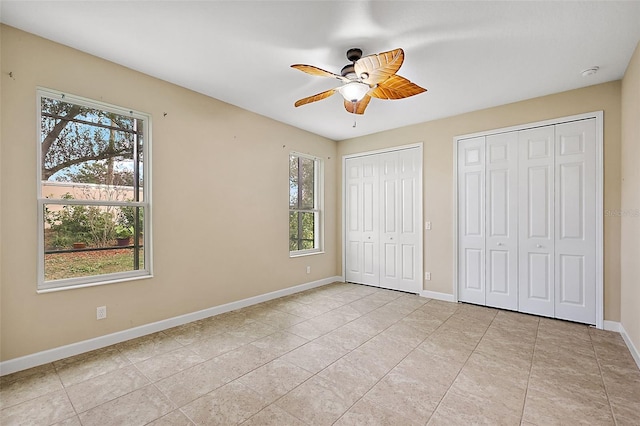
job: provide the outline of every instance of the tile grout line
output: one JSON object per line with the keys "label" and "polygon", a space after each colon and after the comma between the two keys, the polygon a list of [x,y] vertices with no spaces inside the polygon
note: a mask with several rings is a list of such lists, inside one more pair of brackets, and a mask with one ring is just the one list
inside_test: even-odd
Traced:
{"label": "tile grout line", "polygon": [[[329,381],[334,384],[332,380],[325,379],[322,377],[318,376],[321,372],[327,369],[352,352],[359,348],[379,335],[397,323],[402,320],[398,320],[379,332],[374,335],[359,345],[352,349],[348,351],[348,352],[319,371],[313,374],[308,378],[292,389],[272,402],[272,404],[283,398],[288,394],[296,389],[301,386],[308,381],[317,376],[322,380]],[[309,343],[334,331],[378,309],[396,300],[403,296],[399,296],[398,298],[391,300],[376,308],[340,326],[335,329],[315,338],[304,344]],[[356,403],[362,399],[360,396],[356,401],[347,408],[332,424],[336,422],[346,414]],[[286,412],[302,422],[306,424],[306,422],[288,411],[286,409],[282,408]],[[369,389],[365,394],[370,390],[385,377],[388,373],[388,372],[374,384]],[[415,308],[415,309],[403,317],[404,318],[415,311],[421,308]],[[356,301],[355,299],[354,301],[341,306],[346,306]],[[356,300],[360,300],[370,295],[369,295],[368,295]],[[426,336],[424,340],[422,341],[426,340]],[[425,304],[429,302],[427,301]],[[298,348],[292,349],[294,350]],[[405,356],[403,359],[407,357]],[[392,369],[396,367],[394,366]],[[303,367],[299,367],[303,369]]]}
{"label": "tile grout line", "polygon": [[[397,363],[386,373],[371,386],[362,396],[356,399],[356,401],[347,408],[334,423],[334,424],[338,421],[354,406],[360,401],[379,383],[394,369],[415,350],[435,332],[441,326],[447,321],[445,320],[435,329],[428,335],[406,355]],[[351,351],[349,353],[363,345],[379,335],[393,326],[412,313],[418,310],[425,305],[434,299],[430,299],[429,301],[405,315],[402,319],[395,322],[384,329]],[[331,364],[321,371],[323,371],[339,361],[337,360]],[[348,354],[345,354],[341,359]],[[391,301],[386,304],[393,302]]]}
{"label": "tile grout line", "polygon": [[[349,354],[362,346],[405,318],[409,315],[422,307],[434,299],[430,299],[419,307],[414,309],[410,312],[405,315],[402,319],[396,321],[385,328],[379,332],[372,336],[362,343],[354,348],[350,350],[339,358],[328,365],[319,371],[315,373],[309,372],[313,374],[297,386],[290,390],[285,394],[279,397],[271,403],[273,404],[285,397],[285,396],[316,376],[325,381],[329,381],[335,384],[332,380],[325,379],[322,377],[318,376],[321,372],[327,369]],[[358,319],[399,299],[402,295],[385,303],[366,313],[361,315],[353,320],[349,321],[334,329],[305,343],[305,345],[326,335]],[[365,394],[381,381],[386,375],[411,353],[416,348],[414,348],[401,360],[384,375],[373,385],[369,389]],[[334,422],[335,423],[347,413],[356,403],[362,399],[360,396],[356,401],[347,408]],[[340,306],[333,309],[338,309],[341,307],[346,306],[357,301],[365,298],[375,293],[371,293],[367,295],[353,301]],[[307,423],[300,419],[296,416],[285,409],[284,410],[289,414],[293,416],[304,423]],[[426,336],[421,342],[418,346],[423,342],[430,336]],[[286,353],[288,353],[296,349],[295,348],[290,351]],[[303,369],[305,368],[297,366]],[[284,356],[285,354],[280,356]]]}
{"label": "tile grout line", "polygon": [[539,330],[540,328],[540,320],[538,319],[536,330],[536,334],[534,342],[532,355],[531,358],[531,362],[529,368],[529,373],[527,379],[527,385],[526,385],[524,398],[521,413],[521,424],[524,420],[524,414],[526,406],[530,380],[533,369],[533,365],[535,357],[536,350]]}
{"label": "tile grout line", "polygon": [[595,348],[594,342],[592,336],[590,332],[588,332],[589,337],[590,341],[596,360],[598,366],[598,370],[600,374],[600,381],[602,384],[612,417],[615,425],[618,425],[618,420],[613,409],[606,384],[604,381],[604,375],[602,370],[600,358]]}
{"label": "tile grout line", "polygon": [[425,424],[428,424],[431,419],[436,412],[439,407],[444,399],[447,395],[453,386],[458,377],[468,362],[469,358],[471,357],[486,334],[486,333],[497,315],[497,311],[496,313],[482,335],[482,336],[478,341],[471,352],[467,357],[465,361],[447,389],[447,390],[441,398]]}
{"label": "tile grout line", "polygon": [[[308,341],[303,344],[284,353],[265,363],[260,365],[253,369],[230,381],[207,393],[208,394],[228,384],[245,376],[271,362],[282,357],[287,354],[307,344],[312,342],[317,339],[331,332],[330,330],[329,332],[323,334],[313,339],[307,339]],[[266,406],[248,418],[242,421],[245,422],[262,411],[267,407],[270,405],[274,404],[279,400],[308,381],[312,378],[316,376],[322,371],[332,365],[340,359],[345,356],[347,355],[345,354],[337,360],[332,363],[328,366],[324,368],[316,373],[311,372],[307,370],[302,367],[295,365],[298,367],[312,374],[311,375],[311,376],[306,379],[295,387],[293,388],[283,395],[277,398]],[[346,306],[358,300],[359,300],[363,299],[374,293],[370,293],[351,302],[347,303],[335,308],[317,315],[315,317],[309,318],[305,318],[304,321],[300,321],[302,322],[307,321],[309,320],[325,314],[341,307]],[[277,330],[272,333],[254,340],[243,345],[235,349],[239,349],[239,348],[250,344],[265,337],[275,334],[279,332],[286,332],[286,327],[285,329],[281,329],[277,327],[273,327]],[[303,420],[299,418],[294,414],[280,407],[278,407],[282,409],[290,415],[297,419],[306,424],[307,423]],[[286,313],[288,313],[287,314],[296,316],[298,315],[293,314],[283,311],[278,310],[277,308],[270,308],[279,312]],[[361,316],[342,325],[331,331],[333,331],[359,318],[364,315],[361,315]],[[189,403],[185,404],[181,407],[178,408],[182,411],[182,407],[186,406],[187,405],[194,401],[190,401]],[[296,335],[297,334],[293,333],[287,332],[301,338],[305,338],[304,337]],[[265,323],[260,321],[261,320],[255,320],[257,322],[261,322],[262,324],[266,324]],[[371,340],[374,336],[367,340],[367,341]],[[197,399],[203,397],[201,396],[195,399],[197,400]],[[237,310],[240,311],[245,308],[241,308],[243,309]],[[227,351],[229,352],[224,352],[227,353],[232,351]],[[350,350],[347,354],[351,352]],[[271,324],[267,324],[265,325],[269,325]],[[343,292],[338,293],[339,294]],[[269,352],[268,349],[267,352]],[[190,417],[189,420],[191,420]],[[347,291],[349,290],[344,290]],[[299,317],[302,318],[304,317]]]}

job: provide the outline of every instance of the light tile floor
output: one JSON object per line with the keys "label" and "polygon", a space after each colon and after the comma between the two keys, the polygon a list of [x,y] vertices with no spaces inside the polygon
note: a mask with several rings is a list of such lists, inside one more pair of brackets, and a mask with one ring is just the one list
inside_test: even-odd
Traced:
{"label": "light tile floor", "polygon": [[398,292],[357,285],[338,283],[224,314],[0,378],[0,424],[117,425],[234,425],[464,425],[477,424],[508,425],[599,424],[640,425],[640,372],[619,334],[571,323],[470,305],[447,303]]}

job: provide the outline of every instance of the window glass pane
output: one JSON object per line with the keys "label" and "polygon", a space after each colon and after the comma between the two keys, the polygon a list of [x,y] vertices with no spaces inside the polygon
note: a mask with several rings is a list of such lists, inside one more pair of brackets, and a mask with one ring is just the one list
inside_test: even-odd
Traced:
{"label": "window glass pane", "polygon": [[143,207],[97,206],[44,204],[44,269],[45,281],[93,276],[144,269]]}
{"label": "window glass pane", "polygon": [[[140,202],[144,198],[141,189],[143,185],[142,149],[143,147],[142,120],[117,114],[99,109],[81,106],[59,100],[41,97],[41,169],[43,181],[64,183],[67,187],[77,188],[75,197],[91,199],[122,201],[124,196]],[[43,196],[59,198],[62,194],[54,190],[49,193],[43,187]]]}
{"label": "window glass pane", "polygon": [[290,198],[290,208],[298,208],[298,156],[290,156],[289,169],[289,182],[290,188],[289,192]]}
{"label": "window glass pane", "polygon": [[289,248],[291,252],[305,250],[320,249],[316,232],[318,228],[317,194],[318,188],[316,178],[318,160],[297,155],[290,155],[289,172],[289,193],[290,197],[289,230]]}
{"label": "window glass pane", "polygon": [[314,209],[314,200],[315,160],[301,157],[300,159],[301,175],[301,186],[302,190],[300,208],[305,209]]}
{"label": "window glass pane", "polygon": [[290,212],[289,217],[289,228],[290,232],[289,237],[289,244],[290,242],[289,249],[291,251],[296,251],[300,249],[298,245],[298,212]]}
{"label": "window glass pane", "polygon": [[314,237],[315,225],[315,213],[300,213],[301,219],[301,225],[299,234],[300,242],[299,241],[300,249],[304,250],[311,249],[315,248],[315,241]]}

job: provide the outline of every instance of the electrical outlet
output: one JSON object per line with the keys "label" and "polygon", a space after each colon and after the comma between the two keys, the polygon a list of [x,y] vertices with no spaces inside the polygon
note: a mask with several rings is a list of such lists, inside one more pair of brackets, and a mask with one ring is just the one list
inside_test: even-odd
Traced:
{"label": "electrical outlet", "polygon": [[431,230],[431,223],[432,222],[428,221],[426,222],[425,223],[425,229],[427,230]]}
{"label": "electrical outlet", "polygon": [[107,307],[105,306],[101,306],[96,308],[96,316],[97,320],[106,319],[107,317]]}
{"label": "electrical outlet", "polygon": [[430,272],[426,272],[425,275],[425,280],[431,280],[431,274]]}
{"label": "electrical outlet", "polygon": [[312,267],[308,266],[306,268],[306,273],[309,274],[311,273],[311,268]]}

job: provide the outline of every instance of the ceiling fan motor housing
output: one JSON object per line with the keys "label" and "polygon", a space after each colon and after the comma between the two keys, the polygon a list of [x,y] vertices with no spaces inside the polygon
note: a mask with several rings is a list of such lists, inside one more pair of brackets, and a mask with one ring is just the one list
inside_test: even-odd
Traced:
{"label": "ceiling fan motor housing", "polygon": [[342,68],[341,73],[342,76],[351,79],[356,79],[355,68],[353,64],[348,64]]}
{"label": "ceiling fan motor housing", "polygon": [[347,51],[347,57],[349,61],[354,62],[358,60],[362,57],[362,50],[358,48],[352,48]]}

